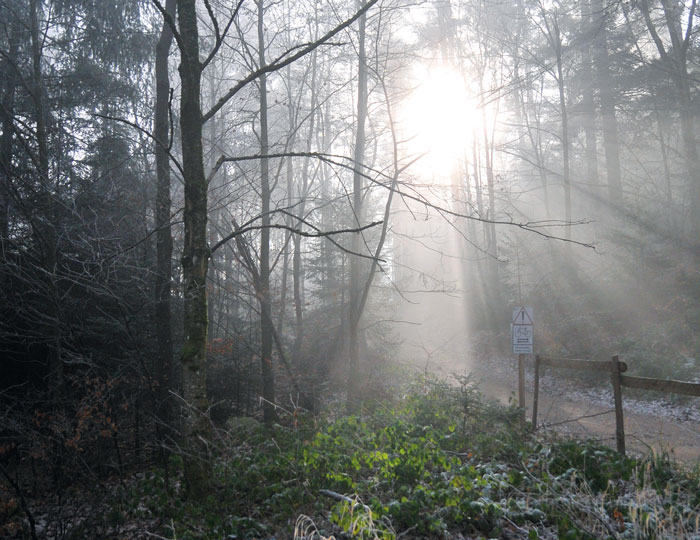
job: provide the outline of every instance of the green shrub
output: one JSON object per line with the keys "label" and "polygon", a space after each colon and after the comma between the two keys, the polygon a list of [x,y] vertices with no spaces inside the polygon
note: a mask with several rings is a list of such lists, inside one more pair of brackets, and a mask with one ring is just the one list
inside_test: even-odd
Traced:
{"label": "green shrub", "polygon": [[457,378],[455,383],[422,377],[412,383],[402,399],[375,408],[372,414],[317,419],[315,423],[296,418],[290,425],[267,428],[253,421],[231,422],[214,457],[212,495],[205,503],[185,500],[180,490],[182,463],[174,455],[166,473],[156,468],[120,495],[113,516],[120,524],[123,516],[157,519],[161,526],[157,533],[170,538],[222,538],[234,534],[237,538],[287,537],[300,515],[313,517],[315,539],[341,534],[362,539],[392,539],[401,534],[408,537],[441,538],[457,535],[500,537],[515,529],[531,538],[557,535],[562,538],[621,537],[638,538],[665,537],[658,532],[695,531],[698,500],[698,474],[690,475],[674,466],[666,454],[640,461],[623,457],[605,446],[588,442],[561,441],[549,443],[532,439],[516,408],[485,403],[469,377]]}

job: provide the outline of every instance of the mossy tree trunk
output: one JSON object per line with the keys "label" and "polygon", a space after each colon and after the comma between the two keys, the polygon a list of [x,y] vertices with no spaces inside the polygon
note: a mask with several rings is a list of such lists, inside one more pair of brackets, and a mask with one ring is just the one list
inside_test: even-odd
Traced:
{"label": "mossy tree trunk", "polygon": [[207,306],[206,279],[210,254],[206,236],[207,220],[207,183],[204,168],[202,138],[203,119],[201,111],[200,92],[202,64],[199,58],[199,50],[196,5],[196,0],[177,0],[181,55],[181,63],[179,67],[181,82],[180,122],[182,145],[182,161],[184,177],[184,242],[182,260],[184,288],[184,343],[181,357],[182,369],[183,410],[182,427],[185,449],[185,478],[188,495],[198,497],[206,493],[209,466],[206,442],[209,438],[210,428],[206,390],[206,356],[208,323]]}

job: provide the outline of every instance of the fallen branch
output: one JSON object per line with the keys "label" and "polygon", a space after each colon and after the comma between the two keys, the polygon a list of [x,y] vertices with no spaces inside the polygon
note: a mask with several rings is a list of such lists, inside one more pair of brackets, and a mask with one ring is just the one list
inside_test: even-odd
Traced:
{"label": "fallen branch", "polygon": [[325,489],[318,490],[320,494],[321,494],[341,502],[345,502],[354,506],[352,507],[360,506],[367,511],[371,511],[371,509],[366,505],[362,503],[357,499],[354,499],[345,495],[343,495],[334,491]]}

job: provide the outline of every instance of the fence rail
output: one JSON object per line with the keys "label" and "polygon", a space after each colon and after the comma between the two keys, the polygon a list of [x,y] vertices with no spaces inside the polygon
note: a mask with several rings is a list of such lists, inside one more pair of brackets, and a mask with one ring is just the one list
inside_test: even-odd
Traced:
{"label": "fence rail", "polygon": [[664,380],[652,378],[633,376],[621,376],[621,382],[622,386],[633,388],[658,391],[700,397],[700,384],[674,380]]}
{"label": "fence rail", "polygon": [[[579,359],[572,359],[549,357],[538,356],[540,365],[545,365],[551,367],[580,370],[612,372],[612,361],[595,361]],[[620,370],[622,373],[628,369],[627,364],[623,362],[619,362]]]}
{"label": "fence rail", "polygon": [[[617,449],[620,453],[625,454],[624,417],[622,399],[622,387],[634,388],[694,396],[700,397],[700,383],[622,375],[628,368],[627,364],[619,360],[619,356],[613,356],[610,361],[598,361],[549,357],[537,355],[535,359],[535,373],[532,424],[534,430],[537,426],[537,420],[539,396],[539,385],[540,367],[544,365],[549,367],[610,373],[613,388],[616,422],[616,437]],[[521,390],[524,386],[523,355],[519,355],[519,386]],[[520,402],[523,407],[525,400],[521,398]]]}

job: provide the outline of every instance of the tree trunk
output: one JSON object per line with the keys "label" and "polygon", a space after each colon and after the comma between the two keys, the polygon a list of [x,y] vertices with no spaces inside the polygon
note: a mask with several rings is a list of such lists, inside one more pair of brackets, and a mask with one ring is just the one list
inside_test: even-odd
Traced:
{"label": "tree trunk", "polygon": [[[281,274],[279,308],[277,316],[277,330],[282,336],[284,333],[284,327],[286,319],[287,299],[289,268],[290,250],[289,246],[292,241],[292,233],[288,230],[285,235],[285,239],[283,247],[282,276]],[[293,159],[288,156],[286,166],[287,207],[292,209],[293,201],[292,197],[293,185],[292,179],[293,177]],[[293,219],[288,215],[285,221],[289,227],[293,227]],[[290,152],[294,151],[293,142],[288,148]]]}
{"label": "tree trunk", "polygon": [[[171,405],[168,401],[173,382],[172,365],[173,352],[171,310],[170,303],[171,299],[172,259],[173,244],[170,220],[171,207],[169,158],[167,146],[170,138],[169,105],[169,97],[170,91],[168,63],[173,34],[169,25],[164,21],[156,50],[155,68],[156,82],[156,95],[154,124],[156,169],[156,199],[155,203],[156,245],[155,300],[156,334],[158,348],[155,373],[158,386],[156,412],[163,427],[170,426],[172,419]],[[176,0],[167,0],[165,10],[174,18]]]}
{"label": "tree trunk", "polygon": [[[529,113],[525,107],[525,102],[523,101],[524,116],[527,120],[527,124],[528,136],[530,140],[536,160],[539,177],[543,187],[546,219],[551,219],[551,210],[548,175],[542,145],[542,134],[541,118],[537,108],[534,113],[534,128],[531,124],[529,118]],[[526,75],[526,92],[527,102],[534,105],[534,98],[532,88],[532,77],[529,70]],[[542,88],[540,88],[540,98],[542,94]]]}
{"label": "tree trunk", "polygon": [[40,211],[43,219],[36,220],[36,230],[37,242],[40,248],[42,265],[47,277],[46,289],[47,293],[46,313],[48,322],[48,350],[49,388],[54,405],[58,405],[63,386],[63,368],[60,349],[61,345],[59,316],[57,304],[58,296],[56,281],[56,273],[58,260],[57,239],[55,227],[56,223],[52,185],[50,178],[48,140],[46,124],[46,108],[42,67],[42,40],[39,33],[40,15],[40,8],[36,0],[30,0],[30,20],[32,67],[32,76],[31,89],[36,129],[36,138],[38,153],[38,177],[41,196]]}
{"label": "tree trunk", "polygon": [[[291,231],[287,231],[285,237],[283,257],[282,274],[280,288],[280,296],[279,309],[277,323],[277,330],[280,335],[284,335],[284,326],[286,318],[289,267],[290,251],[289,247],[292,240],[292,235]],[[297,119],[295,104],[292,93],[291,78],[291,71],[290,66],[286,66],[286,77],[291,83],[287,85],[288,125],[289,133],[286,150],[290,152],[294,152],[296,143]],[[290,212],[294,204],[293,192],[294,178],[294,160],[289,156],[286,160],[286,178],[287,206]],[[287,216],[285,221],[291,229],[294,225],[294,220],[292,216]]]}
{"label": "tree trunk", "polygon": [[[598,173],[596,128],[595,123],[595,107],[592,82],[593,78],[591,51],[591,46],[587,42],[583,44],[581,64],[581,71],[583,84],[582,93],[582,111],[585,142],[585,153],[586,175],[585,184],[589,186],[588,191],[592,208],[596,209],[601,198]],[[586,37],[592,34],[591,8],[589,0],[584,0],[581,4],[581,16],[582,34]]]}
{"label": "tree trunk", "polygon": [[[323,298],[324,304],[327,309],[333,309],[337,304],[337,295],[338,289],[335,277],[335,269],[333,261],[334,255],[336,249],[326,237],[321,240],[321,263],[323,270],[322,286],[324,291]],[[324,230],[331,230],[332,224],[331,218],[332,214],[330,205],[331,197],[330,187],[332,176],[331,166],[325,161],[321,165],[321,184],[320,188],[321,198],[321,219]],[[322,152],[329,152],[331,148],[331,99],[326,99],[323,115],[323,132],[320,143]],[[338,312],[340,320],[339,324],[342,328],[343,311]],[[325,78],[331,76],[329,68]]]}
{"label": "tree trunk", "polygon": [[[4,257],[5,247],[9,231],[9,217],[10,187],[12,180],[12,164],[14,137],[13,116],[15,92],[17,82],[14,68],[9,61],[4,60],[0,65],[0,74],[4,75],[4,82],[2,86],[2,107],[0,107],[0,117],[2,128],[2,136],[0,140],[0,257]],[[17,58],[18,32],[18,26],[16,22],[11,22],[8,57]],[[2,283],[4,273],[0,275],[0,286]]]}
{"label": "tree trunk", "polygon": [[[265,157],[268,153],[267,82],[267,77],[264,73],[259,77],[260,93],[260,134],[261,175],[261,207],[262,212],[260,242],[260,294],[261,324],[261,359],[263,410],[265,423],[272,424],[277,418],[274,405],[275,399],[274,374],[272,362],[272,353],[273,341],[270,284],[270,202],[271,194],[269,172],[269,161]],[[257,28],[258,34],[258,57],[260,69],[265,66],[264,11],[263,0],[257,0],[258,14]]]}
{"label": "tree trunk", "polygon": [[185,448],[185,478],[188,495],[198,498],[207,492],[209,464],[206,442],[210,434],[206,388],[206,354],[208,325],[206,279],[210,254],[206,239],[207,217],[207,183],[203,165],[202,122],[200,91],[202,66],[199,57],[196,0],[177,0],[179,31],[182,43],[180,71],[181,87],[180,121],[182,144],[185,206],[183,215],[185,232],[182,260],[184,291],[184,343],[181,357],[183,398],[185,402],[183,409],[183,432]]}
{"label": "tree trunk", "polygon": [[[295,311],[295,339],[293,349],[293,359],[296,365],[301,365],[301,355],[304,339],[304,271],[301,254],[302,246],[302,239],[300,235],[295,235],[294,240],[293,269],[293,288]],[[316,125],[317,89],[317,56],[315,51],[312,56],[310,108],[311,112],[308,135],[306,143],[306,152],[311,152]],[[305,158],[302,168],[302,183],[299,193],[298,209],[297,214],[300,219],[304,217],[310,181],[309,174],[310,158]],[[298,225],[300,229],[304,226],[299,219]]]}
{"label": "tree trunk", "polygon": [[663,119],[655,100],[654,110],[659,144],[661,153],[664,172],[665,193],[669,212],[667,214],[671,222],[673,230],[677,225],[676,218],[676,214],[672,211],[674,202],[670,167],[666,141],[664,134],[664,125],[668,118]]}
{"label": "tree trunk", "polygon": [[[353,199],[354,225],[360,227],[362,223],[363,211],[363,167],[365,144],[365,125],[367,114],[368,99],[366,53],[365,47],[366,15],[363,13],[359,20],[357,111],[357,121],[354,154]],[[360,305],[362,291],[361,286],[361,277],[362,259],[357,256],[350,256],[350,265],[349,315],[348,322],[349,328],[348,405],[352,408],[359,397],[360,367],[359,323],[361,318]],[[358,253],[362,251],[362,236],[360,232],[352,234],[352,251]],[[360,7],[364,7],[364,0],[360,0]]]}
{"label": "tree trunk", "polygon": [[[488,211],[486,216],[489,221],[487,225],[489,233],[488,236],[489,240],[486,248],[488,253],[491,257],[491,263],[493,263],[498,253],[498,246],[495,223],[496,213],[495,184],[495,178],[493,168],[493,148],[492,141],[489,140],[487,127],[485,110],[482,108],[484,155],[485,162],[489,203]],[[491,277],[495,280],[494,285],[497,285],[498,279],[497,275],[492,274]],[[496,270],[492,266],[491,270]]]}
{"label": "tree trunk", "polygon": [[617,120],[615,110],[615,101],[610,73],[610,61],[608,56],[607,33],[607,7],[602,0],[598,0],[594,5],[594,11],[599,14],[602,18],[596,26],[597,32],[597,37],[595,45],[595,70],[594,79],[598,90],[602,124],[603,140],[604,147],[609,200],[614,210],[622,209],[623,201]]}
{"label": "tree trunk", "polygon": [[[568,119],[568,112],[566,100],[563,74],[561,41],[558,27],[556,32],[557,40],[556,54],[557,70],[557,80],[561,118],[561,136],[563,167],[564,202],[565,206],[565,219],[569,224],[572,220],[571,182],[570,173],[570,149]],[[566,228],[566,237],[571,238],[571,229],[570,226]]]}

